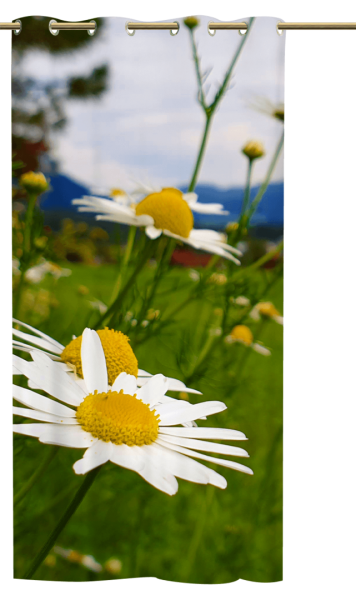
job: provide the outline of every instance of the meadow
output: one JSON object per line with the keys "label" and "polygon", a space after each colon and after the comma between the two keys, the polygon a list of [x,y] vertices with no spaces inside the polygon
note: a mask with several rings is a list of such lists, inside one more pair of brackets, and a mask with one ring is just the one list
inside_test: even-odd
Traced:
{"label": "meadow", "polygon": [[[163,579],[199,583],[223,583],[243,579],[265,582],[281,580],[282,545],[282,327],[271,321],[251,326],[271,351],[271,356],[263,356],[242,345],[217,344],[205,354],[204,367],[188,372],[187,363],[197,365],[202,346],[206,348],[207,332],[216,325],[216,294],[221,294],[224,285],[214,285],[214,300],[201,298],[191,302],[170,319],[170,323],[155,334],[147,335],[148,328],[123,320],[140,367],[152,373],[164,372],[168,376],[180,378],[203,392],[203,400],[223,400],[229,410],[209,418],[209,426],[235,428],[244,432],[249,439],[243,444],[251,456],[246,463],[255,471],[253,477],[216,467],[228,480],[227,491],[180,481],[178,494],[171,498],[149,486],[137,474],[108,463],[102,469],[89,493],[57,541],[57,546],[74,551],[68,558],[51,553],[35,575],[37,579],[75,581],[152,576]],[[82,481],[73,473],[72,465],[82,451],[43,445],[33,438],[14,436],[14,498],[15,577],[21,577],[31,556],[38,552]],[[55,282],[49,275],[36,288],[54,290],[58,303],[51,311],[51,316],[40,325],[42,330],[65,345],[73,335],[79,335],[87,323],[95,320],[96,313],[88,302],[93,298],[108,302],[117,270],[114,265],[90,266],[71,263],[72,274]],[[165,310],[180,306],[185,297],[185,286],[191,282],[188,268],[172,267],[156,296],[154,307],[164,319]],[[282,306],[283,281],[281,275],[275,278],[268,270],[260,269],[243,278],[240,285],[259,292],[269,286],[268,297],[281,312]],[[77,562],[76,555],[91,555],[101,566],[114,557],[122,566],[116,574],[104,569],[96,573]],[[18,496],[39,467],[44,469],[41,476],[22,498]],[[137,289],[146,289],[146,279],[152,275],[147,268],[136,285]],[[189,401],[195,402],[197,398],[190,395]]]}

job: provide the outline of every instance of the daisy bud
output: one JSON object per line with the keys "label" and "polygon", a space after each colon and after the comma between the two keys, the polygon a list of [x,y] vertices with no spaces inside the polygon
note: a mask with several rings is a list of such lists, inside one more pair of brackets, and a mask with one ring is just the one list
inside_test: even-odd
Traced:
{"label": "daisy bud", "polygon": [[114,575],[116,575],[120,573],[122,569],[122,563],[119,559],[115,558],[112,558],[107,561],[104,565],[105,570]]}
{"label": "daisy bud", "polygon": [[260,142],[256,141],[249,141],[242,150],[243,154],[245,154],[251,161],[260,158],[264,156],[265,152],[263,145]]}
{"label": "daisy bud", "polygon": [[242,307],[246,307],[250,305],[250,300],[247,298],[243,296],[239,296],[236,298],[231,298],[231,303]]}
{"label": "daisy bud", "polygon": [[209,283],[213,283],[217,285],[222,285],[226,284],[227,280],[227,278],[224,274],[218,273],[214,273],[209,277],[208,281]]}
{"label": "daisy bud", "polygon": [[226,230],[227,233],[229,233],[233,232],[237,230],[239,226],[239,223],[235,222],[229,222],[226,226],[225,230]]}
{"label": "daisy bud", "polygon": [[281,315],[272,302],[266,301],[268,302],[261,302],[257,304],[257,308],[261,316],[267,318],[273,318]]}
{"label": "daisy bud", "polygon": [[29,194],[33,194],[38,195],[42,193],[48,189],[48,182],[46,178],[43,173],[35,173],[32,171],[23,174],[20,178],[19,183]]}
{"label": "daisy bud", "polygon": [[191,16],[184,19],[184,22],[185,26],[191,30],[192,30],[197,27],[200,23],[200,21],[195,17]]}
{"label": "daisy bud", "polygon": [[243,343],[247,345],[251,345],[253,341],[253,335],[251,331],[247,326],[243,325],[236,325],[232,330],[230,336],[232,339]]}

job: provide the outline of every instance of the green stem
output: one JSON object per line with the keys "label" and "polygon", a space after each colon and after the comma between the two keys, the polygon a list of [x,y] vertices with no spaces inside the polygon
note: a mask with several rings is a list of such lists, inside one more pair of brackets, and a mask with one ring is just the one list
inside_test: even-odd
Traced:
{"label": "green stem", "polygon": [[221,100],[222,97],[225,92],[229,82],[232,72],[239,57],[246,42],[251,30],[255,17],[252,17],[249,21],[248,26],[247,33],[243,35],[242,39],[239,46],[236,51],[234,56],[227,71],[223,82],[215,97],[214,102],[209,107],[214,111]]}
{"label": "green stem", "polygon": [[31,579],[44,560],[55,543],[58,537],[76,510],[78,508],[95,479],[101,467],[97,467],[97,468],[89,472],[86,476],[82,484],[76,493],[71,503],[53,531],[44,545],[35,558],[30,567],[22,579]]}
{"label": "green stem", "polygon": [[196,73],[198,86],[198,100],[204,110],[206,110],[206,105],[201,72],[199,59],[193,30],[189,30],[191,41],[192,46],[193,58],[195,66]]}
{"label": "green stem", "polygon": [[166,244],[164,248],[161,256],[158,260],[158,265],[151,285],[148,290],[147,294],[142,304],[141,309],[138,315],[137,319],[140,324],[151,304],[151,307],[155,297],[158,286],[163,276],[166,272],[169,266],[172,255],[176,245],[175,239],[166,238]]}
{"label": "green stem", "polygon": [[264,181],[261,185],[256,196],[252,202],[250,208],[248,212],[248,220],[245,227],[247,227],[263,196],[268,186],[275,167],[284,143],[284,129],[281,136],[271,162]]}
{"label": "green stem", "polygon": [[26,218],[24,236],[24,246],[23,244],[24,257],[27,257],[27,263],[28,259],[31,249],[31,238],[34,209],[37,199],[37,195],[33,194],[29,194],[28,199],[28,204],[26,214]]}
{"label": "green stem", "polygon": [[22,487],[14,496],[14,508],[21,501],[32,488],[46,470],[58,451],[59,447],[53,446],[43,462],[28,480]]}
{"label": "green stem", "polygon": [[193,192],[195,188],[198,176],[205,150],[206,145],[212,117],[212,112],[210,116],[206,116],[205,126],[200,146],[198,153],[196,162],[191,181],[188,188],[188,192]]}
{"label": "green stem", "polygon": [[248,208],[250,199],[251,182],[252,168],[254,160],[249,159],[248,162],[247,177],[242,206],[241,212],[239,220],[238,229],[232,237],[231,241],[231,245],[236,246],[241,239],[243,235],[243,231],[245,230],[246,226],[245,214]]}
{"label": "green stem", "polygon": [[193,57],[196,71],[198,87],[198,100],[204,111],[206,117],[204,130],[193,173],[188,189],[189,192],[193,192],[195,188],[206,146],[209,131],[213,116],[226,90],[234,68],[245,44],[255,18],[251,18],[249,22],[247,33],[243,37],[233,57],[229,67],[226,73],[222,84],[216,94],[213,102],[208,106],[206,103],[205,99],[198,55],[194,36],[191,31],[191,37]]}
{"label": "green stem", "polygon": [[138,261],[136,267],[123,288],[119,292],[116,298],[112,303],[104,314],[100,316],[97,322],[94,326],[94,329],[97,329],[100,325],[106,321],[109,316],[112,316],[115,311],[119,309],[121,304],[126,296],[130,288],[135,281],[139,273],[145,265],[148,259],[152,254],[153,248],[153,244],[151,240],[147,244],[146,251],[143,253],[140,261]]}
{"label": "green stem", "polygon": [[113,302],[120,290],[121,285],[125,271],[130,259],[132,251],[135,238],[136,230],[136,226],[130,226],[128,236],[126,247],[122,262],[121,269],[115,284],[111,298],[111,302]]}

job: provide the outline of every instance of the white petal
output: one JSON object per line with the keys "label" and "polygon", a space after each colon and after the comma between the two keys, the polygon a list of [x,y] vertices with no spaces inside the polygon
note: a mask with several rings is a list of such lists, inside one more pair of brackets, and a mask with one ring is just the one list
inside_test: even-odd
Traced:
{"label": "white petal", "polygon": [[244,449],[232,446],[210,442],[194,439],[181,438],[169,435],[165,435],[159,434],[158,439],[172,444],[184,447],[202,451],[228,455],[233,456],[246,457],[248,459],[249,455]]}
{"label": "white petal", "polygon": [[222,243],[226,242],[226,234],[222,233],[215,230],[207,229],[193,229],[191,232],[191,237],[197,240],[214,243]]}
{"label": "white petal", "polygon": [[75,411],[70,408],[44,396],[30,390],[14,385],[13,388],[13,396],[17,401],[30,408],[61,417],[75,417]]}
{"label": "white petal", "polygon": [[18,370],[35,384],[38,389],[42,389],[52,396],[68,404],[78,406],[83,400],[83,392],[79,386],[69,376],[61,367],[59,363],[53,361],[40,351],[34,350],[31,354],[33,361],[26,361],[16,356],[13,356],[13,364]]}
{"label": "white petal", "polygon": [[35,420],[36,421],[42,421],[52,423],[72,425],[79,425],[76,419],[72,417],[61,417],[53,415],[40,411],[30,409],[26,409],[18,407],[13,407],[13,414],[19,416]]}
{"label": "white petal", "polygon": [[203,203],[195,202],[193,203],[189,203],[191,210],[200,214],[221,215],[228,215],[229,211],[224,210],[224,206],[222,204],[214,203]]}
{"label": "white petal", "polygon": [[253,350],[262,355],[269,356],[271,355],[271,351],[263,346],[257,343],[254,343],[250,346],[254,349]]}
{"label": "white petal", "polygon": [[141,369],[138,369],[138,377],[151,377],[152,375],[146,371]]}
{"label": "white petal", "polygon": [[[225,489],[227,485],[226,479],[218,473],[212,469],[175,451],[163,447],[158,444],[151,444],[155,448],[159,447],[165,452],[170,453],[165,457],[168,461],[165,466],[176,476],[183,479],[197,483],[209,483],[223,489]],[[164,460],[161,456],[160,461]]]}
{"label": "white petal", "polygon": [[283,316],[281,315],[275,315],[277,316],[273,316],[272,319],[276,322],[281,325],[283,325]]}
{"label": "white petal", "polygon": [[172,451],[157,444],[153,444],[144,449],[149,453],[151,458],[158,468],[160,468],[171,473],[175,476],[185,480],[195,482],[193,483],[208,484],[210,479],[204,469],[204,466],[199,463],[176,452]]}
{"label": "white petal", "polygon": [[180,408],[180,401],[176,401],[160,405],[155,408],[160,418],[160,425],[164,426],[182,424],[183,422],[195,420],[205,416],[207,416],[221,412],[227,408],[224,403],[216,401],[205,402],[194,405],[184,406]]}
{"label": "white petal", "polygon": [[13,429],[15,433],[26,435],[38,438],[40,442],[74,448],[88,448],[95,440],[91,435],[83,431],[80,426],[61,425],[44,423],[33,423],[29,424],[14,425]]}
{"label": "white petal", "polygon": [[114,463],[120,466],[134,471],[139,472],[144,468],[145,464],[145,458],[136,446],[129,446],[125,444],[117,445],[113,444],[113,451],[110,460]]}
{"label": "white petal", "polygon": [[182,198],[190,205],[197,203],[198,195],[194,192],[186,192],[182,194]]}
{"label": "white petal", "polygon": [[111,389],[113,391],[119,392],[122,390],[124,394],[133,395],[136,393],[137,387],[137,381],[135,376],[122,372],[116,379]]}
{"label": "white petal", "polygon": [[[12,344],[13,349],[21,351],[30,353],[34,350],[34,346],[25,343],[14,340]],[[43,350],[43,352],[53,360],[60,360],[59,356]]]}
{"label": "white petal", "polygon": [[53,353],[59,355],[61,352],[56,345],[43,339],[23,332],[16,329],[11,329],[14,336],[19,338],[43,349]]}
{"label": "white petal", "polygon": [[249,316],[255,321],[259,321],[261,318],[260,313],[257,306],[256,306],[250,311],[250,315]]}
{"label": "white petal", "polygon": [[201,427],[194,427],[190,428],[186,427],[159,427],[159,433],[170,435],[171,434],[175,436],[202,439],[231,440],[246,440],[247,438],[242,432],[229,429]]}
{"label": "white petal", "polygon": [[82,475],[95,468],[109,461],[112,455],[113,451],[112,447],[113,445],[109,442],[104,442],[101,440],[97,440],[87,449],[83,456],[83,458],[74,463],[73,468],[77,475]]}
{"label": "white petal", "polygon": [[168,378],[170,377],[167,378],[168,384],[168,391],[183,391],[187,393],[199,394],[200,395],[203,393],[199,391],[191,388],[187,388],[185,384],[179,380],[178,379]]}
{"label": "white petal", "polygon": [[106,362],[103,348],[99,337],[96,331],[86,328],[83,333],[81,347],[81,356],[83,376],[88,392],[93,393],[96,391],[99,393],[108,391],[108,380]]}
{"label": "white petal", "polygon": [[147,236],[151,239],[155,239],[159,237],[162,233],[162,230],[160,229],[155,228],[154,225],[150,225],[146,227],[145,231]]}
{"label": "white petal", "polygon": [[31,331],[39,336],[43,339],[48,341],[49,342],[53,345],[57,347],[57,348],[60,354],[64,348],[64,346],[54,339],[38,330],[33,327],[13,318],[13,322],[18,324],[23,327]]}
{"label": "white petal", "polygon": [[58,425],[49,425],[52,429],[45,432],[39,437],[39,441],[43,443],[49,443],[62,446],[74,448],[87,448],[93,444],[97,439],[90,433],[84,431],[80,426]]}
{"label": "white petal", "polygon": [[170,495],[174,495],[178,490],[178,485],[177,481],[173,475],[155,464],[154,460],[151,460],[147,452],[145,451],[146,447],[137,447],[137,449],[141,451],[142,455],[146,458],[144,468],[139,473],[139,475],[154,487],[161,491]]}
{"label": "white petal", "polygon": [[148,382],[137,391],[137,398],[141,399],[145,404],[152,406],[161,401],[168,389],[168,379],[161,374],[159,374],[151,377]]}
{"label": "white petal", "polygon": [[207,243],[201,242],[198,246],[192,243],[193,247],[198,248],[225,258],[232,261],[237,265],[240,266],[241,262],[234,256],[229,252],[233,252],[234,248],[230,248],[230,251],[226,251],[223,247],[217,244]]}
{"label": "white petal", "polygon": [[159,443],[164,446],[170,449],[181,452],[181,453],[192,457],[201,459],[210,462],[223,466],[252,475],[253,471],[249,468],[244,465],[230,461],[209,456],[182,447],[174,446],[166,442],[160,441]]}
{"label": "white petal", "polygon": [[192,230],[188,238],[185,238],[181,236],[174,234],[168,230],[164,230],[163,233],[168,236],[181,241],[187,244],[192,246],[193,248],[203,250],[221,256],[230,260],[239,266],[241,264],[239,260],[234,257],[230,252],[237,253],[238,251],[232,247],[229,246],[230,253],[222,247],[226,244],[222,244],[198,239],[194,236],[197,230]]}

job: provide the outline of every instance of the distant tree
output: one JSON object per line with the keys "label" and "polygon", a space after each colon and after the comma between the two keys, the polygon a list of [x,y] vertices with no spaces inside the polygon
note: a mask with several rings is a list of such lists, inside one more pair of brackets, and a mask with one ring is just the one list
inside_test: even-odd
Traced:
{"label": "distant tree", "polygon": [[106,91],[109,73],[107,64],[91,66],[89,74],[85,75],[81,74],[67,79],[46,81],[27,77],[23,72],[22,64],[23,60],[30,51],[37,50],[57,55],[62,54],[67,54],[70,61],[70,55],[83,49],[89,44],[96,44],[96,38],[100,36],[104,23],[103,19],[96,19],[97,27],[94,37],[89,36],[87,31],[60,31],[59,35],[53,36],[48,29],[50,17],[27,17],[22,19],[22,30],[19,36],[13,36],[12,102],[13,144],[13,154],[16,160],[22,162],[23,166],[19,173],[38,169],[40,156],[49,151],[51,146],[51,132],[62,130],[66,123],[65,106],[70,99],[82,99],[98,98]]}

